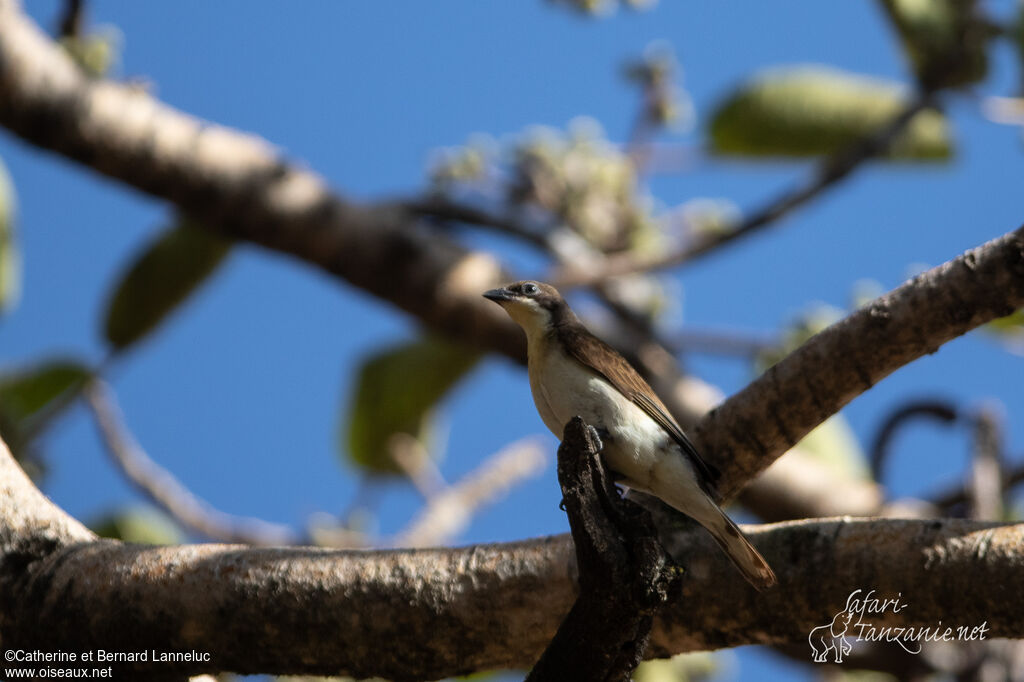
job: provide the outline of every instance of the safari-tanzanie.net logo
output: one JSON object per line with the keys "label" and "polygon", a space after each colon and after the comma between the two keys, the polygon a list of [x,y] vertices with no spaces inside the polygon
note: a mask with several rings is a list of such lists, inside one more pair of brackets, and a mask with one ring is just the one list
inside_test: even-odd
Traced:
{"label": "safari-tanzanie.net logo", "polygon": [[900,614],[911,606],[902,600],[902,593],[887,598],[879,597],[873,589],[865,593],[862,588],[850,592],[844,609],[835,614],[832,622],[815,628],[811,631],[808,638],[814,662],[823,663],[829,662],[842,663],[844,656],[850,654],[854,642],[885,642],[897,644],[910,654],[920,654],[922,643],[927,642],[981,641],[985,639],[988,631],[987,621],[977,625],[944,625],[941,620],[935,625],[913,627],[875,624],[891,615]]}

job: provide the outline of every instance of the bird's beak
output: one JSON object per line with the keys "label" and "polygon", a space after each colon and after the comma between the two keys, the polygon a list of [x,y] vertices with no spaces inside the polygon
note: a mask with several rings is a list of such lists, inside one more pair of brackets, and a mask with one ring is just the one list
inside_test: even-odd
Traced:
{"label": "bird's beak", "polygon": [[483,295],[484,297],[490,300],[500,304],[507,301],[513,300],[514,296],[507,288],[498,288],[487,291]]}

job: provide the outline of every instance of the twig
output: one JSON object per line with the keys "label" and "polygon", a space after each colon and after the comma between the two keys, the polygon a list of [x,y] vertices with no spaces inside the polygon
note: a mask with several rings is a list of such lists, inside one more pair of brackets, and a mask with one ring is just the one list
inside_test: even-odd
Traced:
{"label": "twig", "polygon": [[1003,452],[1000,420],[996,409],[984,407],[975,414],[973,420],[973,438],[971,458],[971,474],[969,483],[970,503],[970,518],[977,520],[999,520],[1003,514]]}
{"label": "twig", "polygon": [[553,283],[559,287],[588,286],[614,277],[675,267],[700,257],[724,245],[748,236],[770,225],[792,211],[808,202],[849,175],[865,162],[883,154],[899,134],[918,113],[934,105],[934,93],[925,92],[921,94],[881,129],[822,162],[809,180],[787,191],[747,217],[731,230],[709,235],[672,253],[641,257],[628,253],[610,257],[602,268],[586,272],[564,268],[556,275]]}
{"label": "twig", "polygon": [[[396,204],[403,210],[419,215],[460,222],[493,229],[498,232],[516,237],[530,244],[556,260],[564,267],[570,256],[562,252],[556,245],[551,234],[546,234],[530,228],[518,220],[461,203],[443,196],[434,195],[423,199],[406,201]],[[602,302],[626,328],[643,339],[642,344],[651,344],[664,352],[669,353],[667,344],[661,340],[650,319],[632,308],[620,298],[607,283],[597,282],[592,288]],[[587,261],[603,261],[608,257],[581,239],[574,244],[587,250]],[[628,354],[631,360],[643,364],[637,354]]]}
{"label": "twig", "polygon": [[896,432],[910,420],[924,418],[949,425],[957,420],[958,414],[956,407],[948,401],[924,400],[909,402],[895,411],[888,417],[879,430],[870,449],[870,461],[873,478],[877,481],[881,481],[882,468],[889,455],[889,447]]}
{"label": "twig", "polygon": [[669,345],[670,350],[683,353],[698,353],[712,355],[725,355],[752,358],[764,351],[778,346],[778,340],[737,330],[687,327],[675,334]]}
{"label": "twig", "polygon": [[421,442],[410,434],[402,433],[396,433],[389,438],[386,444],[387,451],[393,461],[402,471],[425,500],[429,501],[447,487],[447,483],[428,452]]}
{"label": "twig", "polygon": [[58,33],[59,37],[66,38],[73,38],[81,35],[84,21],[84,0],[66,0],[59,24]]}
{"label": "twig", "polygon": [[548,237],[545,233],[530,228],[518,220],[453,200],[442,195],[435,194],[423,198],[403,201],[397,204],[400,209],[414,215],[487,227],[491,228],[498,232],[513,236],[547,252],[549,251]]}
{"label": "twig", "polygon": [[215,509],[192,493],[169,472],[161,467],[147,455],[127,430],[113,394],[107,385],[99,380],[92,380],[84,390],[86,400],[93,413],[102,438],[115,462],[128,479],[143,493],[184,526],[209,538],[224,542],[258,545],[286,545],[300,543],[301,537],[288,527],[253,518],[233,516]]}
{"label": "twig", "polygon": [[491,456],[472,472],[453,485],[428,498],[428,504],[413,521],[388,544],[397,547],[418,547],[442,545],[458,535],[469,523],[482,506],[496,501],[520,481],[538,474],[544,466],[545,460],[542,448],[534,440],[523,440],[510,445]]}
{"label": "twig", "polygon": [[[931,498],[932,503],[941,510],[947,513],[952,509],[969,502],[970,497],[968,492],[963,485],[959,485],[954,488],[938,494]],[[1018,463],[1014,466],[1007,468],[1002,477],[1002,491],[1007,492],[1024,482],[1024,462],[1019,461],[1024,459],[1024,454],[1017,458]]]}
{"label": "twig", "polygon": [[578,416],[566,425],[563,441],[558,451],[558,476],[571,529],[579,574],[580,594],[552,640],[527,678],[527,682],[569,681],[626,681],[642,659],[649,640],[654,618],[662,606],[675,596],[682,573],[659,542],[656,529],[648,512],[637,505],[621,499],[604,471],[596,445],[587,425]]}

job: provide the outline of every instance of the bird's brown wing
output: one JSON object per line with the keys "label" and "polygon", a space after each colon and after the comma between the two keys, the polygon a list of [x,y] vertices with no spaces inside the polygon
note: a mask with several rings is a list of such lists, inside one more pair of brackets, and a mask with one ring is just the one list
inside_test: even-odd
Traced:
{"label": "bird's brown wing", "polygon": [[720,472],[704,460],[651,387],[620,354],[580,325],[567,325],[558,330],[563,346],[574,359],[603,377],[614,387],[658,423],[673,439],[693,464],[706,491],[716,500],[715,491]]}

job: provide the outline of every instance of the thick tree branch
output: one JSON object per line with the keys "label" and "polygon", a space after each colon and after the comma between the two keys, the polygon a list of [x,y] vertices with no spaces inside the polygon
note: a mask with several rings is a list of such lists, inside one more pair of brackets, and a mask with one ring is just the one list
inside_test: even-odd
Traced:
{"label": "thick tree branch", "polygon": [[[161,674],[213,672],[378,675],[397,680],[434,679],[480,669],[529,667],[540,655],[575,598],[572,544],[567,536],[454,549],[391,551],[348,551],[305,548],[260,549],[226,545],[143,547],[98,539],[50,503],[33,486],[4,447],[0,451],[0,637],[6,649],[139,651],[147,649],[210,652],[211,663],[151,664],[136,667]],[[677,606],[669,605],[656,618],[648,656],[746,644],[806,641],[810,629],[830,621],[855,586],[901,596],[910,608],[876,618],[877,624],[933,626],[955,614],[959,624],[988,624],[990,637],[1024,637],[1024,594],[1017,587],[1024,564],[1024,526],[965,521],[839,520],[793,522],[745,530],[780,576],[780,587],[758,595],[737,577],[705,532],[685,538],[687,571]],[[132,674],[126,663],[114,676]]]}
{"label": "thick tree branch", "polygon": [[934,353],[944,343],[998,317],[1005,316],[1024,305],[1024,228],[1020,228],[923,273],[816,335],[698,423],[694,442],[722,471],[721,493],[727,498],[821,422],[895,370],[927,354]]}
{"label": "thick tree branch", "polygon": [[24,139],[72,159],[145,192],[170,201],[209,226],[237,239],[253,242],[309,262],[409,312],[433,328],[464,343],[498,351],[517,359],[525,357],[525,345],[514,324],[497,308],[479,297],[480,292],[507,279],[494,257],[468,251],[410,219],[403,208],[358,206],[332,194],[320,176],[285,159],[263,139],[199,120],[163,104],[137,88],[85,76],[65,53],[22,14],[16,0],[0,0],[0,123]]}

